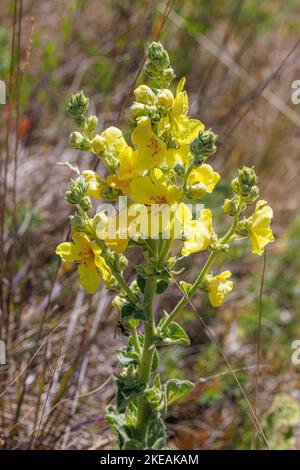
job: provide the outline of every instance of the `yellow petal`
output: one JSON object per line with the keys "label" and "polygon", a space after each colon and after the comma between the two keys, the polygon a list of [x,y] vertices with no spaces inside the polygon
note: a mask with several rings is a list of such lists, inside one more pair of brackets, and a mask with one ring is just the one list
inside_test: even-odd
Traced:
{"label": "yellow petal", "polygon": [[145,116],[143,116],[138,120],[137,125],[137,126],[132,133],[131,137],[133,144],[137,147],[144,146],[153,136],[153,131],[151,126],[151,122],[149,118]]}
{"label": "yellow petal", "polygon": [[100,284],[100,277],[98,273],[97,272],[95,264],[92,262],[88,262],[84,263],[80,263],[78,266],[78,270],[80,281],[80,283],[85,290],[90,294],[93,294],[98,288]]}
{"label": "yellow petal", "polygon": [[73,243],[69,242],[65,242],[58,245],[55,251],[57,255],[61,257],[62,261],[67,262],[73,262],[77,260],[79,251],[78,247]]}
{"label": "yellow petal", "polygon": [[220,178],[220,176],[216,171],[215,173],[213,169],[210,165],[206,164],[202,164],[200,167],[193,169],[190,175],[188,180],[189,184],[200,183],[201,183],[206,186],[208,194],[209,193],[211,193],[216,185]]}
{"label": "yellow petal", "polygon": [[214,277],[208,282],[209,294],[209,298],[210,302],[213,307],[219,307],[223,302],[225,295],[231,292],[233,286],[233,282],[228,280],[231,276],[231,272],[228,270]]}
{"label": "yellow petal", "polygon": [[98,254],[95,258],[95,264],[97,268],[98,268],[105,283],[108,287],[111,287],[114,283],[115,280],[112,274],[110,269],[103,258],[99,255]]}
{"label": "yellow petal", "polygon": [[96,199],[101,199],[102,197],[105,184],[104,182],[101,182],[100,176],[95,172],[90,170],[86,170],[81,173],[85,176],[85,180],[88,185],[88,188],[87,195]]}

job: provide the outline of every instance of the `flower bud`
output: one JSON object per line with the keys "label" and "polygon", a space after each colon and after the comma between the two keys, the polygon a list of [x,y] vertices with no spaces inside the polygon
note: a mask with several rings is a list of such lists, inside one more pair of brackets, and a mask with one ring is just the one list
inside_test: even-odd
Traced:
{"label": "flower bud", "polygon": [[85,196],[88,189],[88,185],[86,184],[84,179],[81,176],[71,181],[70,186],[70,190],[66,192],[65,196],[68,202],[73,205],[80,204],[82,200]]}
{"label": "flower bud", "polygon": [[91,149],[91,144],[90,140],[80,133],[81,132],[76,131],[74,132],[72,132],[70,136],[70,142],[73,148],[84,151],[87,151]]}
{"label": "flower bud", "polygon": [[244,166],[243,168],[238,170],[238,180],[241,185],[248,185],[251,187],[257,184],[258,179],[256,175],[253,166],[252,168]]}
{"label": "flower bud", "polygon": [[83,91],[79,91],[81,92],[78,92],[74,95],[72,95],[70,100],[66,108],[68,113],[73,116],[83,115],[87,110],[89,105],[89,99],[84,95]]}
{"label": "flower bud", "polygon": [[203,197],[206,194],[207,190],[207,186],[204,184],[200,182],[198,182],[191,185],[187,188],[188,194],[194,199],[199,199]]}
{"label": "flower bud", "polygon": [[91,200],[88,196],[84,196],[79,204],[81,208],[84,212],[88,212],[92,207]]}
{"label": "flower bud", "polygon": [[239,222],[236,229],[236,233],[243,237],[247,237],[249,234],[249,229],[251,224],[250,223],[248,220],[245,219],[240,221]]}
{"label": "flower bud", "polygon": [[156,98],[155,94],[151,89],[151,88],[146,85],[141,85],[133,91],[137,102],[140,103],[144,104],[153,105],[155,102],[155,98]]}
{"label": "flower bud", "polygon": [[153,42],[148,46],[147,55],[147,60],[153,64],[157,69],[161,69],[167,68],[170,64],[170,62],[169,57],[167,52],[163,47],[161,43],[162,42]]}
{"label": "flower bud", "polygon": [[193,167],[197,167],[201,165],[205,159],[213,155],[216,151],[216,145],[215,145],[217,137],[211,129],[199,133],[197,138],[191,141],[190,146],[190,150],[194,158],[193,163]]}
{"label": "flower bud", "polygon": [[258,187],[256,185],[258,179],[255,173],[253,168],[244,167],[238,171],[238,176],[232,180],[231,186],[235,194],[240,195],[247,204],[252,203],[258,197],[259,193]]}
{"label": "flower bud", "polygon": [[97,129],[98,123],[98,118],[94,115],[90,115],[86,120],[86,127],[88,132],[92,134]]}
{"label": "flower bud", "polygon": [[134,102],[131,107],[130,110],[130,119],[133,121],[142,116],[146,115],[146,105],[142,103],[136,102]]}
{"label": "flower bud", "polygon": [[105,149],[106,142],[104,137],[100,135],[96,135],[92,141],[92,151],[96,154],[100,153],[101,152]]}
{"label": "flower bud", "polygon": [[146,55],[147,59],[145,65],[145,70],[147,75],[151,78],[163,83],[167,85],[172,81],[175,76],[174,72],[170,65],[169,55],[160,42],[152,42],[148,47]]}
{"label": "flower bud", "polygon": [[163,71],[163,81],[164,83],[169,85],[174,79],[176,76],[174,71],[172,67],[169,67]]}
{"label": "flower bud", "polygon": [[183,165],[180,163],[176,163],[173,168],[173,169],[177,176],[184,177],[185,173],[185,169]]}
{"label": "flower bud", "polygon": [[166,109],[171,108],[174,102],[174,97],[172,92],[168,89],[164,89],[158,94],[157,101],[158,105],[162,107],[164,109]]}
{"label": "flower bud", "polygon": [[225,199],[224,203],[223,208],[224,213],[229,215],[232,216],[236,215],[237,212],[239,208],[239,203],[238,199],[234,197],[235,198],[229,199]]}
{"label": "flower bud", "polygon": [[72,228],[73,228],[77,231],[83,230],[85,226],[85,223],[83,219],[79,214],[75,214],[70,216],[71,224]]}

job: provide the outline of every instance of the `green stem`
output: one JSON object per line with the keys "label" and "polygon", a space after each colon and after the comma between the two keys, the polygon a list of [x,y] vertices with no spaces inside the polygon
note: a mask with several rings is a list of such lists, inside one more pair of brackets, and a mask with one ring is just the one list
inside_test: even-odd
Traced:
{"label": "green stem", "polygon": [[134,306],[137,302],[137,298],[133,293],[120,272],[116,270],[112,263],[106,254],[106,247],[104,242],[100,239],[96,239],[96,240],[98,244],[101,248],[103,252],[103,255],[107,264],[111,270],[114,276],[118,282],[123,292],[128,298],[128,299]]}
{"label": "green stem", "polygon": [[173,242],[173,238],[171,236],[170,239],[166,240],[163,246],[163,248],[159,256],[158,265],[159,268],[161,268],[165,260],[168,255],[171,248],[171,246]]}
{"label": "green stem", "polygon": [[[216,251],[212,251],[203,268],[190,289],[188,295],[184,295],[176,306],[173,310],[169,315],[164,323],[164,329],[170,324],[189,302],[194,293],[195,293],[208,273],[211,267],[218,255],[219,250],[214,250]],[[220,241],[220,245],[223,245],[227,243],[235,232],[238,223],[239,217],[239,210],[234,218],[232,225],[228,231],[223,237]]]}
{"label": "green stem", "polygon": [[[140,381],[148,386],[150,382],[151,370],[154,352],[155,351],[154,340],[156,334],[155,317],[154,319],[153,302],[156,285],[156,277],[147,278],[145,289],[145,307],[147,316],[147,320],[144,323],[144,343],[142,357],[139,368],[139,377]],[[149,419],[149,410],[147,402],[143,394],[137,399],[137,408],[138,408],[136,429],[141,440],[144,442],[147,430],[147,427]]]}

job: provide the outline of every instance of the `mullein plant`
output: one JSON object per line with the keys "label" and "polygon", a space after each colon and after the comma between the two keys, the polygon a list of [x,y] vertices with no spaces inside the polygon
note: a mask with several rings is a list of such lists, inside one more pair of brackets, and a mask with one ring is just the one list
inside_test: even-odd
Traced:
{"label": "mullein plant", "polygon": [[[205,208],[195,217],[190,207],[196,202],[205,201],[205,196],[213,191],[221,176],[206,162],[216,151],[216,135],[201,122],[188,116],[188,95],[184,89],[185,79],[179,81],[174,95],[170,88],[175,75],[167,52],[159,41],[148,45],[145,67],[149,85],[143,84],[134,89],[134,101],[130,109],[131,131],[131,146],[127,143],[120,129],[111,127],[97,134],[97,116],[88,115],[89,101],[81,91],[72,96],[66,110],[78,128],[70,136],[71,145],[76,149],[90,152],[95,159],[99,159],[105,170],[105,177],[92,170],[81,171],[71,183],[65,199],[74,207],[74,214],[70,217],[72,241],[60,243],[55,251],[65,263],[76,263],[80,283],[89,294],[93,294],[103,281],[116,295],[112,303],[119,313],[121,322],[129,333],[127,345],[117,352],[122,368],[116,379],[116,403],[107,407],[106,418],[117,436],[120,449],[162,449],[166,444],[165,418],[168,405],[189,392],[194,385],[189,381],[173,379],[162,382],[158,369],[160,347],[191,343],[189,337],[176,320],[195,293],[201,291],[207,295],[212,306],[219,307],[233,288],[230,270],[215,274],[212,270],[214,262],[220,253],[229,250],[233,241],[250,238],[253,254],[262,255],[266,245],[274,240],[270,225],[273,214],[266,201],[258,200],[257,177],[253,168],[243,166],[231,183],[232,197],[224,201],[223,209],[232,222],[226,233],[219,236],[214,230],[211,209]],[[121,212],[109,217],[104,211],[92,215],[92,201],[116,201],[119,196],[127,196],[130,208],[145,205],[150,216],[153,204],[169,208],[169,237],[163,237],[165,227],[162,217],[152,237],[146,236],[142,230],[137,235],[120,228]],[[206,260],[193,283],[175,281],[177,260],[201,251],[207,252]],[[158,316],[154,310],[154,298],[176,282],[183,296],[171,312],[164,312]],[[141,250],[143,262],[135,266],[136,278],[129,284],[123,277],[128,261],[124,252],[133,247]],[[174,219],[182,222],[181,253],[174,253]],[[112,216],[115,220],[116,232],[114,236],[101,236]],[[244,212],[257,200],[253,214],[245,218]],[[134,219],[128,215],[128,226]]]}

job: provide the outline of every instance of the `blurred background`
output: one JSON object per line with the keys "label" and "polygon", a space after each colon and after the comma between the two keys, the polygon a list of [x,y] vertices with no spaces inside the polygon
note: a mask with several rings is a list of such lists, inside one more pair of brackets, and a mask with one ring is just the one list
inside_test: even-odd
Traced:
{"label": "blurred background", "polygon": [[[293,340],[300,339],[300,315],[299,184],[300,105],[292,104],[292,81],[300,79],[299,2],[295,0],[214,0],[173,1],[119,0],[2,0],[0,31],[0,76],[9,91],[6,105],[0,105],[1,179],[1,338],[6,344],[7,364],[0,366],[0,447],[8,449],[114,449],[115,439],[104,419],[105,406],[114,399],[114,375],[118,366],[116,350],[126,343],[126,338],[118,326],[118,315],[111,307],[111,293],[105,290],[88,297],[80,287],[73,266],[61,266],[54,252],[56,245],[67,236],[69,208],[64,197],[72,172],[57,162],[76,162],[82,170],[94,167],[93,157],[70,150],[68,140],[72,125],[65,112],[65,106],[72,93],[81,88],[90,99],[90,110],[99,116],[101,129],[114,124],[128,130],[128,111],[135,82],[140,83],[143,78],[139,73],[147,42],[160,39],[168,51],[178,79],[186,75],[190,102],[190,115],[199,118],[219,135],[218,150],[212,163],[223,179],[209,204],[218,208],[215,225],[224,231],[228,222],[222,215],[221,202],[230,192],[230,181],[240,165],[255,165],[262,196],[273,208],[276,243],[269,247],[265,258],[252,256],[248,244],[239,244],[228,254],[223,254],[216,269],[232,269],[236,288],[220,309],[212,309],[201,295],[193,301],[223,349],[259,418],[271,448],[300,448],[300,368],[291,361]],[[191,337],[192,346],[161,349],[160,369],[165,377],[188,378],[196,384],[191,394],[171,407],[167,416],[168,447],[172,449],[250,449],[254,445],[256,433],[247,402],[218,349],[193,311],[185,311],[180,319]],[[157,311],[172,308],[181,294],[175,286],[160,296]],[[183,276],[188,282],[199,271],[203,258],[198,253]],[[256,368],[258,347],[261,352],[258,377]]]}

